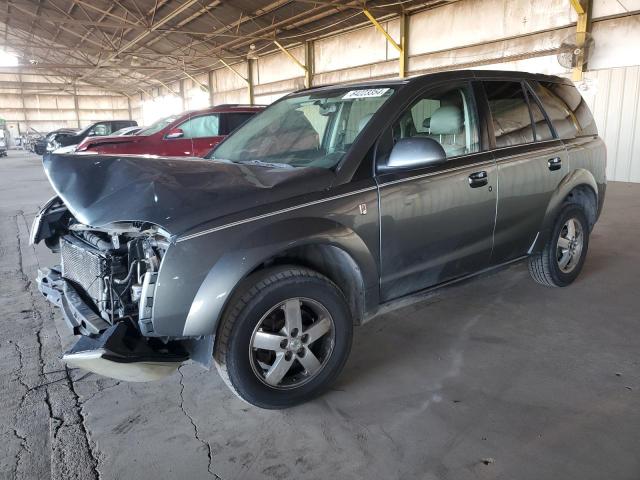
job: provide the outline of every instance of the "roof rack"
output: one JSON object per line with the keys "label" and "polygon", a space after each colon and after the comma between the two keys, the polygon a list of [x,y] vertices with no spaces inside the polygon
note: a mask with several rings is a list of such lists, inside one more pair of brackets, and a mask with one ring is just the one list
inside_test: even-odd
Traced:
{"label": "roof rack", "polygon": [[229,104],[224,104],[214,105],[210,108],[227,107],[263,107],[267,105],[262,104],[247,104],[231,103],[227,103]]}

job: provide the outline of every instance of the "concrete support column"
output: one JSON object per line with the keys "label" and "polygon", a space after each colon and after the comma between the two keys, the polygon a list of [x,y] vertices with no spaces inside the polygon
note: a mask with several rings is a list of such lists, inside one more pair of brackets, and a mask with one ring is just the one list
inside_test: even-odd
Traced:
{"label": "concrete support column", "polygon": [[80,118],[79,111],[79,103],[77,91],[77,88],[74,84],[73,90],[74,102],[74,106],[77,125],[77,128],[81,128]]}
{"label": "concrete support column", "polygon": [[186,104],[184,92],[184,82],[183,80],[179,80],[179,95],[181,100],[182,110],[182,111],[186,110]]}
{"label": "concrete support column", "polygon": [[[25,125],[25,134],[28,130],[29,126],[29,121],[25,102],[24,95],[23,83],[21,74],[18,75],[18,76],[20,87],[20,97],[21,101],[22,109]],[[21,134],[20,127],[20,122],[18,122],[18,134],[20,135]]]}
{"label": "concrete support column", "polygon": [[129,120],[133,120],[131,102],[131,96],[130,98],[127,94],[127,100],[128,112]]}
{"label": "concrete support column", "polygon": [[208,86],[209,100],[210,106],[214,106],[214,98],[213,79],[214,71],[209,71],[207,76],[208,82]]}
{"label": "concrete support column", "polygon": [[248,100],[250,105],[254,105],[254,88],[253,71],[253,67],[256,60],[248,59],[247,62],[247,76],[246,80],[248,88]]}
{"label": "concrete support column", "polygon": [[306,41],[304,47],[305,47],[304,52],[305,76],[305,87],[310,88],[313,84],[313,76],[315,71],[314,56],[314,43],[311,41]]}

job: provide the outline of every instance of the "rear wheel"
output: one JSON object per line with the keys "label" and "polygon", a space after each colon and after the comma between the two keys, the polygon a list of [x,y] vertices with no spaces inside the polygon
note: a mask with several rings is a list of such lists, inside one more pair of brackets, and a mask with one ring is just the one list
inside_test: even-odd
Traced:
{"label": "rear wheel", "polygon": [[529,257],[529,270],[534,280],[543,285],[553,287],[560,287],[567,286],[575,280],[581,271],[587,253],[589,240],[589,226],[583,208],[576,204],[567,204],[561,211],[554,225],[548,240],[542,251]]}
{"label": "rear wheel", "polygon": [[260,272],[248,278],[241,287],[241,291],[232,299],[219,327],[214,357],[215,363],[222,377],[234,393],[247,402],[262,408],[276,409],[289,407],[311,399],[327,388],[342,369],[350,351],[352,336],[352,319],[342,292],[329,279],[309,269],[293,267],[278,267]]}

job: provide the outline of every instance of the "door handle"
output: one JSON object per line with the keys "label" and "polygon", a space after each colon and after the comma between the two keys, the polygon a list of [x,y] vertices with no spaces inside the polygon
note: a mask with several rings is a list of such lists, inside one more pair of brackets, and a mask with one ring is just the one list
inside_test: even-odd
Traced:
{"label": "door handle", "polygon": [[549,170],[553,171],[561,169],[562,165],[562,161],[560,157],[555,157],[548,160],[548,166]]}
{"label": "door handle", "polygon": [[480,171],[471,174],[468,178],[470,187],[472,188],[476,188],[487,185],[488,182],[487,173],[486,171]]}

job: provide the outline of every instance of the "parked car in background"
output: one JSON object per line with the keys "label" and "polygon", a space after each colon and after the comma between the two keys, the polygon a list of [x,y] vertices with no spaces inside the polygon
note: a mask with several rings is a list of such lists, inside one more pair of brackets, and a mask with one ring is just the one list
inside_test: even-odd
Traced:
{"label": "parked car in background", "polygon": [[203,157],[229,134],[257,113],[263,110],[264,106],[228,105],[221,105],[210,108],[169,116],[158,121],[134,135],[118,137],[96,138],[88,138],[76,148],[76,152],[89,152],[107,154],[147,154],[163,156],[186,156]]}
{"label": "parked car in background", "polygon": [[53,151],[62,147],[66,147],[78,144],[88,137],[107,136],[118,130],[126,127],[137,126],[137,122],[133,120],[109,120],[105,121],[95,122],[74,134],[70,135],[66,135],[58,134],[53,136],[47,143],[46,151]]}
{"label": "parked car in background", "polygon": [[79,144],[76,144],[58,148],[59,149],[53,150],[57,153],[62,154],[73,153],[77,151],[84,143],[84,142],[93,141],[100,139],[112,137],[121,137],[128,136],[136,134],[144,128],[136,125],[131,127],[126,127],[116,131],[110,135],[103,137],[88,137]]}
{"label": "parked car in background", "polygon": [[126,127],[116,131],[111,134],[110,136],[123,136],[134,135],[146,127],[136,126],[132,126],[130,127]]}
{"label": "parked car in background", "polygon": [[585,261],[591,232],[602,210],[606,188],[606,149],[587,104],[570,80],[550,76],[498,71],[455,71],[381,82],[311,88],[286,96],[246,123],[204,159],[97,156],[90,161],[77,155],[50,155],[43,164],[57,195],[39,213],[31,230],[33,243],[42,241],[61,254],[61,265],[39,271],[38,287],[49,300],[60,307],[73,332],[84,336],[62,358],[70,365],[126,380],[150,380],[172,373],[187,358],[207,364],[212,358],[226,384],[243,400],[263,408],[283,408],[303,402],[323,392],[339,374],[350,352],[353,326],[397,305],[400,299],[524,259],[534,280],[548,287],[565,287],[577,279]]}
{"label": "parked car in background", "polygon": [[47,151],[47,146],[56,138],[60,138],[77,134],[81,129],[61,128],[50,132],[34,141],[33,151],[39,155],[44,155]]}

